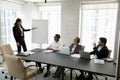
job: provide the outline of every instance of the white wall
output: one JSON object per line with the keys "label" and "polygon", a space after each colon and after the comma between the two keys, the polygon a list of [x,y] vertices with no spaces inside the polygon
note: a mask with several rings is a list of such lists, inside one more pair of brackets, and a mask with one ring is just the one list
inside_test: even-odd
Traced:
{"label": "white wall", "polygon": [[[39,10],[38,6],[34,5],[35,4],[31,2],[27,3],[20,2],[16,1],[15,2],[9,1],[0,1],[0,8],[16,10],[21,12],[20,16],[17,17],[22,19],[22,23],[23,27],[27,29],[32,28],[32,19],[39,19]],[[31,34],[31,30],[30,32],[25,32],[25,40],[28,50],[31,49],[32,44],[31,41],[31,36],[30,38]],[[13,41],[14,44],[15,42],[15,44],[11,46],[15,46],[12,48],[16,49],[17,48],[16,45],[15,41],[13,38],[14,43]]]}
{"label": "white wall", "polygon": [[[34,3],[30,2],[28,3],[27,3],[23,6],[22,7],[22,11],[23,15],[22,13],[23,17],[23,27],[27,29],[30,29],[35,26],[32,26],[32,19],[39,19],[40,18],[39,14],[39,10],[38,5],[37,7]],[[25,35],[25,41],[28,49],[29,51],[32,47],[32,37],[30,37],[32,33],[32,31],[28,32],[26,32]],[[36,35],[37,36],[39,37],[40,36]]]}
{"label": "white wall", "polygon": [[[62,2],[61,17],[61,35],[62,39],[61,39],[63,43],[66,43],[64,44],[69,45],[72,41],[72,40],[74,37],[79,35],[79,17],[80,3],[83,2],[89,1],[87,2],[93,1],[97,1],[95,0],[73,0],[75,1],[71,0],[67,0],[64,2]],[[116,58],[117,57],[117,53],[118,39],[118,34],[120,30],[120,0],[118,0],[119,1],[118,16],[116,29],[115,42],[115,46],[114,50],[115,49],[113,53],[114,53],[114,57]],[[98,0],[102,2],[105,1],[117,1],[117,0]]]}
{"label": "white wall", "polygon": [[[21,4],[18,4],[19,3],[7,2],[7,1],[0,1],[0,8],[2,8],[2,9],[8,9],[9,10],[10,9],[11,10],[21,11]],[[3,44],[1,43],[1,35],[0,35],[0,44]],[[11,45],[13,47],[16,45],[16,43]],[[12,26],[8,26],[11,27],[12,30]],[[15,43],[15,40],[13,39]],[[12,38],[14,38],[13,36]],[[2,22],[0,21],[0,22]],[[0,29],[2,29],[0,28]],[[0,32],[0,33],[2,33]],[[1,24],[1,23],[0,23]],[[14,25],[14,24],[13,25]],[[1,26],[0,26],[1,27]],[[1,31],[1,30],[0,30]],[[10,43],[11,43],[11,42]]]}
{"label": "white wall", "polygon": [[61,17],[61,39],[63,43],[63,44],[70,45],[72,41],[75,36],[78,36],[79,32],[78,33],[79,29],[78,31],[79,27],[79,6],[80,4],[78,0],[73,0],[75,1],[72,0],[68,1],[62,2]]}
{"label": "white wall", "polygon": [[[115,44],[114,51],[114,57],[117,58],[117,51],[119,43],[118,45],[118,37],[119,39],[118,35],[119,37],[120,25],[120,0],[119,1],[118,12],[117,22],[116,31],[115,38],[115,42],[114,46]],[[120,53],[120,52],[119,51],[119,53]]]}
{"label": "white wall", "polygon": [[[97,1],[95,0],[66,0],[64,3],[62,0],[61,7],[62,7],[61,12],[61,38],[62,42],[66,44],[67,45],[71,44],[72,41],[75,36],[78,36],[79,32],[78,33],[79,29],[79,14],[80,6],[80,2],[87,1]],[[0,7],[9,8],[16,9],[20,9],[22,10],[23,16],[23,26],[26,28],[31,28],[32,26],[32,19],[38,19],[40,18],[38,6],[37,6],[32,3],[26,3],[23,5],[22,3],[22,9],[21,6],[21,5],[13,3],[6,2],[4,1],[0,1]],[[119,5],[118,18],[116,30],[115,47],[115,53],[114,51],[115,57],[116,57],[118,41],[118,32],[120,29],[120,7]],[[25,35],[25,39],[30,39],[29,41],[27,40],[26,43],[28,47],[28,49],[32,48],[28,46],[30,46],[32,45],[31,43],[31,39],[29,37],[30,34],[31,36],[31,32],[27,32]],[[109,1],[118,1],[116,0],[106,0]],[[106,1],[104,0],[99,0],[102,1]],[[120,1],[118,0],[119,2],[120,5]],[[15,7],[16,6],[18,7]]]}

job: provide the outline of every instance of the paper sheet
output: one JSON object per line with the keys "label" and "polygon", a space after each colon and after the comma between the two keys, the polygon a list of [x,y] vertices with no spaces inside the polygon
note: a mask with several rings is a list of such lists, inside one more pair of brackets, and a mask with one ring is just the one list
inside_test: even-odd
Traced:
{"label": "paper sheet", "polygon": [[73,57],[80,58],[80,54],[75,54],[71,55],[71,57]]}
{"label": "paper sheet", "polygon": [[42,52],[49,52],[47,53],[52,52],[53,52],[53,50],[46,50]]}
{"label": "paper sheet", "polygon": [[104,64],[104,60],[98,59],[94,59],[94,63],[103,64]]}

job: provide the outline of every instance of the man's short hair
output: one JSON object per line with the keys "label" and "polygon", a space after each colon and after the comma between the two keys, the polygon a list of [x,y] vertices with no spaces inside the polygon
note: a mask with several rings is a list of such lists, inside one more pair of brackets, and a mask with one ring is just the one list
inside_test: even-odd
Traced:
{"label": "man's short hair", "polygon": [[54,38],[55,37],[58,37],[56,38],[60,39],[60,35],[59,34],[55,34]]}
{"label": "man's short hair", "polygon": [[104,37],[101,37],[99,38],[102,43],[104,43],[105,46],[107,42],[107,39]]}

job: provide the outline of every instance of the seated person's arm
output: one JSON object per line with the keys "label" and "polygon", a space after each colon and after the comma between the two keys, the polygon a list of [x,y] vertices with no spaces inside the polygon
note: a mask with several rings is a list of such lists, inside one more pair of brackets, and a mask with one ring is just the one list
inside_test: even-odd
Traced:
{"label": "seated person's arm", "polygon": [[98,53],[97,47],[94,47],[92,52],[90,52],[90,56],[91,55],[93,54],[94,56],[97,52]]}
{"label": "seated person's arm", "polygon": [[53,50],[53,48],[48,47],[47,50]]}
{"label": "seated person's arm", "polygon": [[59,49],[58,48],[54,48],[48,47],[47,50],[53,50],[53,52],[59,52]]}
{"label": "seated person's arm", "polygon": [[72,43],[69,47],[70,51],[70,55],[72,55],[73,54],[72,47],[73,44]]}
{"label": "seated person's arm", "polygon": [[94,54],[94,56],[96,52],[98,52],[96,45],[96,43],[93,43],[93,47],[94,45],[93,50],[94,51],[90,52],[90,55]]}
{"label": "seated person's arm", "polygon": [[53,50],[52,46],[52,42],[49,46],[49,47],[46,48],[46,50]]}

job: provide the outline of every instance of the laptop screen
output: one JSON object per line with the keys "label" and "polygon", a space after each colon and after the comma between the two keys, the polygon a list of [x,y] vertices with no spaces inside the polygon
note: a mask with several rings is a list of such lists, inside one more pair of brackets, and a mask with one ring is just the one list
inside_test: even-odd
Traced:
{"label": "laptop screen", "polygon": [[70,55],[70,52],[69,47],[61,47],[60,49],[60,53],[68,55]]}
{"label": "laptop screen", "polygon": [[79,51],[80,55],[80,58],[91,59],[90,56],[89,52],[81,51]]}

